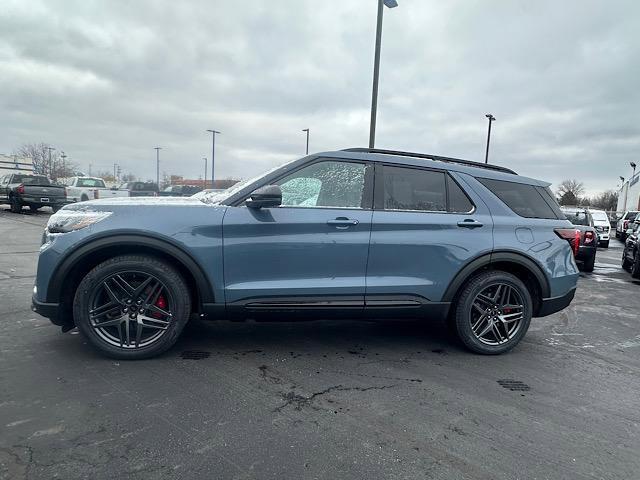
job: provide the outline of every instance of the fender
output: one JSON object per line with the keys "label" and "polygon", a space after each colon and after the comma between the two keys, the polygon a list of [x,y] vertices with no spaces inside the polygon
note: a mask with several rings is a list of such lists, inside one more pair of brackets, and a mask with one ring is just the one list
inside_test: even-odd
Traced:
{"label": "fender", "polygon": [[522,253],[513,251],[503,250],[485,254],[467,263],[458,273],[450,283],[446,290],[442,301],[447,302],[452,302],[455,294],[468,278],[472,274],[479,269],[498,262],[508,262],[520,265],[530,271],[536,278],[541,288],[541,298],[548,298],[550,295],[550,289],[548,281],[540,266],[533,259]]}
{"label": "fender", "polygon": [[180,262],[191,274],[195,280],[201,303],[214,303],[213,290],[209,281],[199,264],[186,252],[179,246],[167,239],[161,239],[139,234],[117,234],[104,237],[91,239],[76,249],[63,260],[50,280],[47,290],[47,302],[59,302],[62,288],[65,279],[75,266],[90,255],[102,249],[115,246],[124,246],[149,247],[162,252]]}

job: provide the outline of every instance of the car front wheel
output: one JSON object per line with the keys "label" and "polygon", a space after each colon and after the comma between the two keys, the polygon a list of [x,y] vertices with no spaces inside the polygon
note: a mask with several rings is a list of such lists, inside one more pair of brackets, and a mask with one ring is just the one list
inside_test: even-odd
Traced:
{"label": "car front wheel", "polygon": [[518,344],[528,330],[532,314],[532,302],[530,293],[522,281],[510,273],[499,271],[487,271],[480,274],[467,283],[463,290],[455,307],[455,329],[459,338],[466,347],[475,352],[482,354],[499,354],[509,351]]}
{"label": "car front wheel", "polygon": [[633,258],[633,261],[631,265],[631,269],[630,271],[632,278],[636,279],[640,278],[640,252],[636,252],[636,253]]}
{"label": "car front wheel", "polygon": [[76,292],[73,309],[75,323],[82,335],[96,348],[104,354],[113,358],[134,360],[152,357],[160,354],[174,345],[188,320],[191,309],[189,292],[182,276],[169,264],[153,257],[133,255],[127,255],[110,259],[98,265],[83,278]]}

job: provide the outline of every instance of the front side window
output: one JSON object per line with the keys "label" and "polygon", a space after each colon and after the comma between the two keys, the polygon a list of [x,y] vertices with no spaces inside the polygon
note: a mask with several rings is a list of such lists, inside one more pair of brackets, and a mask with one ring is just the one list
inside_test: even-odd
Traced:
{"label": "front side window", "polygon": [[446,198],[445,173],[435,171],[389,166],[384,165],[384,200],[383,209],[388,210],[404,210],[442,212],[447,211]]}
{"label": "front side window", "polygon": [[276,182],[281,187],[282,193],[282,206],[311,207],[362,208],[363,195],[365,186],[365,173],[367,166],[361,163],[334,161],[322,161],[302,168]]}

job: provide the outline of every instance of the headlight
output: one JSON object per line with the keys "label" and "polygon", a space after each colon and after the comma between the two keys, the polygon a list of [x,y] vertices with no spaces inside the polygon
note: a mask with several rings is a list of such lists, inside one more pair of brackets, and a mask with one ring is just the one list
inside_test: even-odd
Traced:
{"label": "headlight", "polygon": [[47,224],[46,230],[48,233],[55,234],[66,233],[84,228],[94,224],[106,218],[112,214],[112,212],[82,211],[70,210],[65,210],[63,209],[52,215]]}

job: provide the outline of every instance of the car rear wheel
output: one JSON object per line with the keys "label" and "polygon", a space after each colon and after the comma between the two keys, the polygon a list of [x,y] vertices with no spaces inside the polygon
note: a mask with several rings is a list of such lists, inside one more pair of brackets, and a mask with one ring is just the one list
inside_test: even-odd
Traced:
{"label": "car rear wheel", "polygon": [[455,307],[455,329],[459,338],[465,346],[476,353],[485,354],[499,354],[509,351],[519,343],[528,329],[532,314],[532,302],[530,293],[524,283],[515,276],[509,273],[500,271],[488,271],[478,275],[468,282],[462,291]]}
{"label": "car rear wheel", "polygon": [[588,257],[590,258],[585,259],[582,266],[582,270],[586,272],[593,272],[595,264],[595,260],[596,256],[595,254]]}
{"label": "car rear wheel", "polygon": [[13,213],[21,213],[22,209],[22,206],[19,201],[16,197],[11,197],[10,200],[10,211]]}
{"label": "car rear wheel", "polygon": [[630,272],[632,277],[636,279],[640,278],[640,253],[636,252],[632,263]]}
{"label": "car rear wheel", "polygon": [[628,259],[626,247],[623,251],[622,260],[621,265],[623,269],[629,272],[630,272],[632,264],[632,263],[633,262]]}
{"label": "car rear wheel", "polygon": [[38,211],[40,207],[39,207],[35,205],[30,205],[30,207],[29,205],[30,211],[34,213]]}
{"label": "car rear wheel", "polygon": [[153,257],[133,255],[128,255],[110,259],[98,265],[85,276],[77,289],[74,301],[74,319],[80,333],[96,348],[106,355],[118,359],[141,359],[156,356],[173,346],[188,320],[191,308],[190,297],[186,284],[180,274],[169,264]]}
{"label": "car rear wheel", "polygon": [[609,240],[601,242],[600,246],[604,248],[608,248],[609,246]]}

